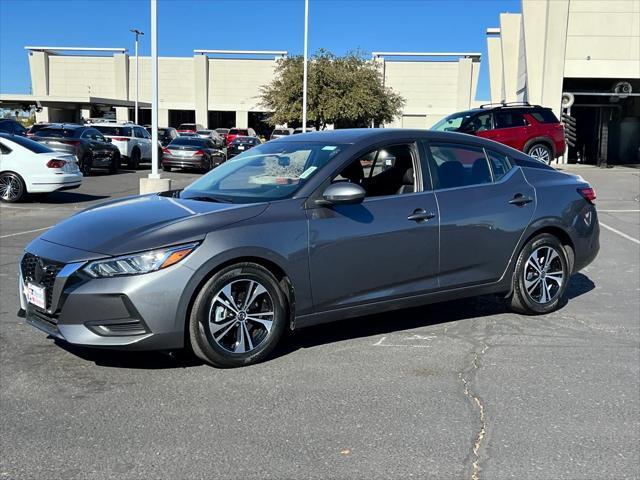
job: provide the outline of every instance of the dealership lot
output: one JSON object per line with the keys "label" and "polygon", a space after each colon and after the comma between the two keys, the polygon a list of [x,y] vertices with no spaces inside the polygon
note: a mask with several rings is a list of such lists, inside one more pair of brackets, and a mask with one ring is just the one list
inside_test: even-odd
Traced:
{"label": "dealership lot", "polygon": [[[568,305],[553,314],[527,318],[510,313],[495,296],[463,300],[310,328],[288,338],[269,362],[241,369],[217,371],[183,354],[98,352],[54,342],[17,318],[17,263],[23,247],[43,230],[79,210],[100,201],[136,193],[143,171],[88,177],[79,190],[57,193],[42,201],[0,206],[0,291],[1,441],[0,478],[410,478],[539,478],[543,479],[608,478],[637,478],[640,474],[639,438],[640,398],[639,344],[640,334],[640,170],[629,168],[600,169],[568,166],[596,186],[602,227],[600,256],[586,269],[572,278]],[[179,172],[167,174],[179,189],[200,174]]]}

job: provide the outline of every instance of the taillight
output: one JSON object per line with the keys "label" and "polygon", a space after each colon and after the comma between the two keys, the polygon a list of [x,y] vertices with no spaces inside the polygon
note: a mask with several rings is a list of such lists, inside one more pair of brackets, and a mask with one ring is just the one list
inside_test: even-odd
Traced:
{"label": "taillight", "polygon": [[163,148],[162,151],[162,153],[167,155],[171,155],[171,153],[169,149],[167,148]]}
{"label": "taillight", "polygon": [[115,141],[120,141],[127,142],[131,139],[130,138],[124,137],[112,137],[112,140]]}
{"label": "taillight", "polygon": [[49,161],[48,161],[46,165],[49,168],[62,168],[67,162],[64,160],[57,159],[53,159]]}
{"label": "taillight", "polygon": [[596,199],[596,195],[595,190],[591,187],[585,187],[581,188],[578,188],[578,192],[583,198],[589,202],[589,203],[594,204],[594,203]]}
{"label": "taillight", "polygon": [[196,151],[191,155],[194,156],[201,156],[205,155],[205,152],[202,150],[198,150]]}

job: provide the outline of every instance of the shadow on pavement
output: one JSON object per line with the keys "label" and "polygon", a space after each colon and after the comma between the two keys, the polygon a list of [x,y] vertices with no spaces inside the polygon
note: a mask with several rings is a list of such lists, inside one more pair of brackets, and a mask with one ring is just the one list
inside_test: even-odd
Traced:
{"label": "shadow on pavement", "polygon": [[64,204],[83,203],[105,199],[111,197],[108,195],[96,195],[81,193],[76,193],[65,191],[61,191],[57,192],[53,192],[45,195],[39,194],[31,195],[25,203],[54,204]]}
{"label": "shadow on pavement", "polygon": [[[329,323],[303,329],[287,336],[270,356],[271,359],[286,355],[297,350],[345,340],[375,336],[423,327],[448,323],[471,318],[481,318],[510,312],[505,300],[495,294],[431,304],[417,308],[404,309]],[[90,348],[73,345],[63,341],[55,340],[56,345],[83,359],[105,367],[144,369],[162,369],[185,368],[204,365],[189,349],[168,352],[132,352]],[[595,285],[585,274],[578,273],[573,275],[567,293],[567,300],[576,298],[594,289]]]}

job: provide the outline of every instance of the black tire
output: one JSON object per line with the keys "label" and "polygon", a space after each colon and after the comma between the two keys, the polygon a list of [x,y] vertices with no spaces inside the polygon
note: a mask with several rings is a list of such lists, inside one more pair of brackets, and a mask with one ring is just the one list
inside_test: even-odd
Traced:
{"label": "black tire", "polygon": [[16,203],[22,201],[26,197],[27,193],[25,184],[22,178],[17,173],[11,172],[3,172],[0,176],[0,200],[7,203]]}
{"label": "black tire", "polygon": [[[569,281],[571,272],[565,248],[555,236],[548,234],[540,234],[527,242],[519,254],[515,269],[513,281],[513,291],[510,301],[511,308],[516,312],[531,315],[547,314],[564,305],[566,291]],[[559,285],[558,278],[561,280]]]}
{"label": "black tire", "polygon": [[109,173],[112,174],[117,174],[120,166],[121,162],[120,154],[116,152],[113,156],[109,167]]}
{"label": "black tire", "polygon": [[163,171],[167,172],[171,172],[172,168],[171,166],[165,165],[163,163],[162,167]]}
{"label": "black tire", "polygon": [[[224,368],[246,366],[262,361],[272,352],[285,331],[288,319],[288,306],[286,297],[277,280],[268,270],[259,265],[251,263],[240,263],[223,269],[212,276],[197,294],[189,319],[189,336],[192,349],[199,358],[214,366]],[[264,292],[259,294],[252,303],[243,309],[234,310],[236,306],[241,306],[245,299],[242,295],[244,285],[251,282],[263,287]],[[218,299],[227,297],[220,294],[223,288],[228,286],[234,308],[225,307]],[[269,330],[260,322],[249,319],[262,316],[262,320],[272,319]],[[243,352],[242,348],[249,345],[254,347]],[[265,309],[271,309],[271,315],[264,313]],[[213,311],[214,321],[209,318]],[[260,291],[256,285],[254,293]],[[221,327],[212,332],[216,326]],[[220,321],[215,320],[221,315]],[[241,329],[246,325],[246,330]]]}
{"label": "black tire", "polygon": [[547,144],[541,143],[535,143],[528,148],[526,153],[530,156],[546,163],[550,164],[553,159],[553,153],[551,149]]}
{"label": "black tire", "polygon": [[86,153],[81,159],[79,167],[83,176],[90,176],[92,168],[92,158],[90,154]]}
{"label": "black tire", "polygon": [[131,169],[138,169],[140,164],[140,151],[138,148],[134,148],[128,160],[128,167]]}

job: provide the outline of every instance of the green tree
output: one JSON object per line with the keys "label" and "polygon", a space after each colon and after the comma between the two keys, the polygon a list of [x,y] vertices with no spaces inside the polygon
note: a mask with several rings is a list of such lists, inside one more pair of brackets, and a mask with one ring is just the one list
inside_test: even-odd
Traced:
{"label": "green tree", "polygon": [[[308,62],[308,71],[307,118],[318,130],[324,129],[328,123],[340,126],[370,126],[372,122],[378,124],[391,121],[400,114],[404,99],[390,88],[383,85],[382,76],[375,62],[369,60],[359,51],[338,57],[326,50],[319,50]],[[271,111],[268,121],[273,125],[302,121],[303,56],[293,56],[278,60],[274,80],[261,88],[260,100],[262,105]]]}

